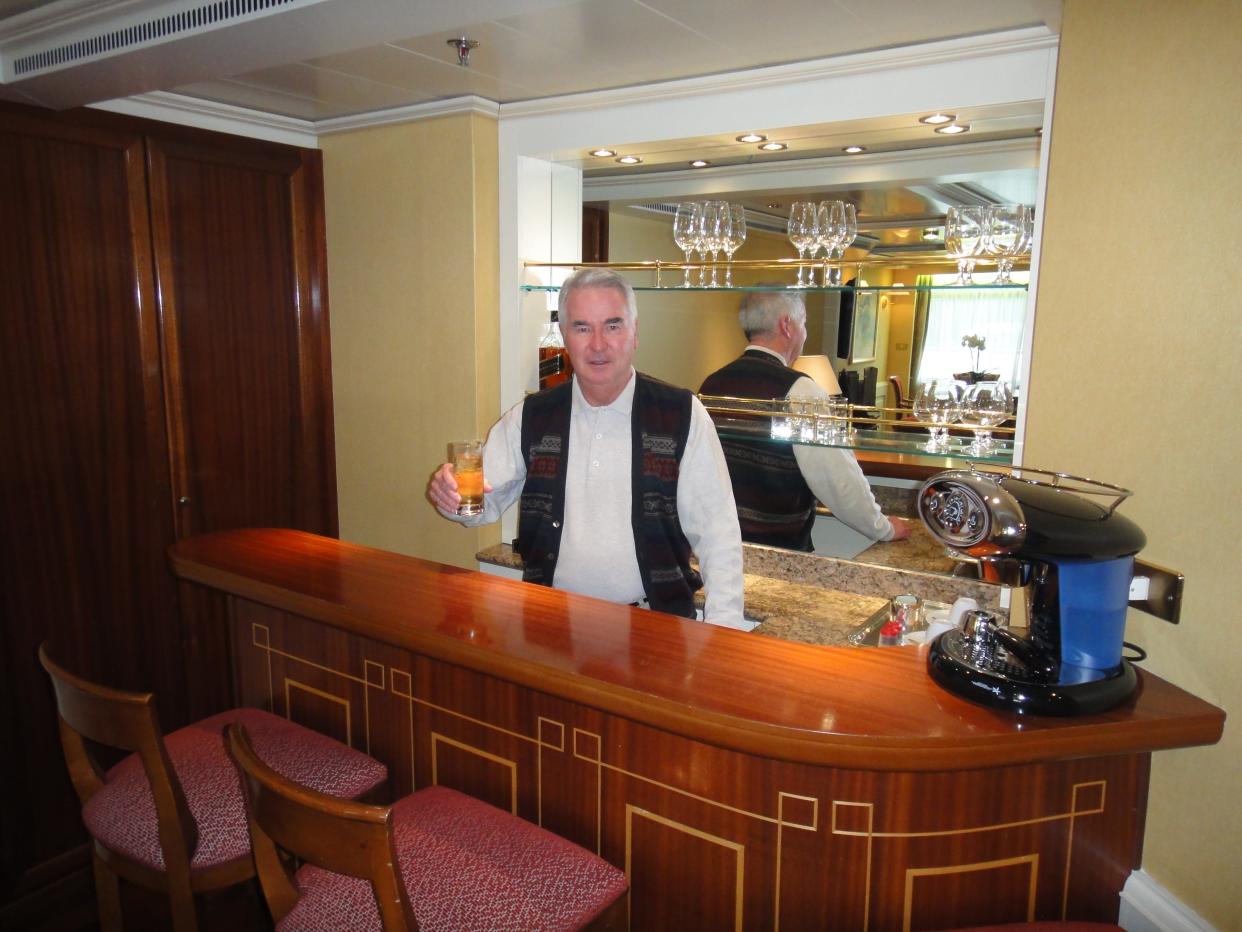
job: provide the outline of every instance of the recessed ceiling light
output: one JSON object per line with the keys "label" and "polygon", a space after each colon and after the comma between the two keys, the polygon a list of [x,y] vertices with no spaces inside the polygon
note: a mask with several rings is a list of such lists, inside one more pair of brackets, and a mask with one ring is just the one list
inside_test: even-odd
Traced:
{"label": "recessed ceiling light", "polygon": [[939,134],[952,135],[960,134],[968,132],[971,128],[969,124],[959,124],[953,123],[948,125],[936,127],[933,131]]}
{"label": "recessed ceiling light", "polygon": [[779,209],[783,207],[783,204],[779,202],[773,202],[765,205],[769,209]]}
{"label": "recessed ceiling light", "polygon": [[744,143],[755,143],[764,142],[768,139],[765,135],[753,133],[749,133],[747,134],[736,137],[736,141]]}
{"label": "recessed ceiling light", "polygon": [[590,151],[589,155],[596,157],[611,157],[616,155],[615,150],[604,148],[599,148]]}
{"label": "recessed ceiling light", "polygon": [[707,167],[711,164],[708,160],[696,159],[689,163],[690,167],[695,168],[700,168]]}
{"label": "recessed ceiling light", "polygon": [[852,145],[844,148],[842,151],[848,154],[858,154],[867,151],[865,146]]}
{"label": "recessed ceiling light", "polygon": [[788,148],[787,144],[776,142],[766,142],[758,146],[759,149],[763,151],[781,151]]}
{"label": "recessed ceiling light", "polygon": [[620,157],[615,160],[619,163],[627,165],[641,164],[642,160],[640,157],[630,155]]}
{"label": "recessed ceiling light", "polygon": [[940,112],[936,112],[919,118],[919,122],[925,124],[935,126],[954,122],[957,118],[955,114],[948,114]]}

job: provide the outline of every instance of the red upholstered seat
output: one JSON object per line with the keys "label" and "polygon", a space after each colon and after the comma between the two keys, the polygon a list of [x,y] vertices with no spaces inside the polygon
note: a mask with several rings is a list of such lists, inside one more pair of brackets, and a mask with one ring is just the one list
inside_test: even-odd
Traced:
{"label": "red upholstered seat", "polygon": [[[401,875],[421,932],[493,932],[497,930],[578,930],[587,926],[628,889],[624,874],[602,859],[534,825],[461,793],[442,787],[431,787],[406,797],[393,805],[393,828]],[[294,879],[301,896],[293,910],[276,926],[280,932],[326,932],[382,928],[370,883],[308,865],[299,870]]]}
{"label": "red upholstered seat", "polygon": [[[224,729],[233,721],[245,725],[261,755],[282,775],[326,794],[347,798],[362,797],[386,781],[385,765],[324,735],[258,709],[236,709],[212,716],[164,736],[164,743],[198,830],[198,842],[191,861],[191,870],[200,870],[250,856],[250,843],[239,772],[224,748]],[[103,787],[83,805],[82,816],[90,835],[109,849],[152,869],[165,869],[154,799],[140,757],[133,753],[107,772]]]}

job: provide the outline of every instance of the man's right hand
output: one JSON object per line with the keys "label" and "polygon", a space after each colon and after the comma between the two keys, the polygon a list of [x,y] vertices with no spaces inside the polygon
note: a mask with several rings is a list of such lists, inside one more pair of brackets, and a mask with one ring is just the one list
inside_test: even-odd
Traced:
{"label": "man's right hand", "polygon": [[428,500],[440,510],[448,514],[455,514],[461,500],[451,463],[445,462],[434,472],[428,484],[427,493]]}
{"label": "man's right hand", "polygon": [[891,541],[907,539],[912,535],[912,528],[910,522],[902,518],[889,516],[888,520],[893,530]]}

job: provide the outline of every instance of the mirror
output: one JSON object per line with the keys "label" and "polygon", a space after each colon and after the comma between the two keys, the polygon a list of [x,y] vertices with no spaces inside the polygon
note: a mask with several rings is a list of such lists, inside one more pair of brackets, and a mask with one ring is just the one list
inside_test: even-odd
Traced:
{"label": "mirror", "polygon": [[[736,163],[727,161],[738,148],[734,139],[664,140],[659,153],[628,169],[611,159],[598,167],[582,159],[584,204],[606,216],[608,262],[685,261],[673,237],[673,218],[679,201],[722,200],[745,206],[747,236],[736,260],[772,260],[798,257],[785,229],[791,202],[845,200],[857,208],[859,236],[845,258],[860,261],[859,271],[843,274],[877,290],[846,297],[869,325],[841,334],[842,294],[815,289],[807,290],[808,338],[805,353],[827,355],[835,371],[878,368],[876,405],[895,405],[887,377],[896,375],[907,397],[920,379],[978,372],[998,373],[1020,389],[1028,363],[1021,357],[1028,302],[1025,288],[951,289],[957,273],[944,254],[943,221],[948,207],[1003,203],[1036,204],[1039,178],[1039,138],[1043,101],[972,114],[971,142],[929,142],[930,133],[909,119],[897,130],[890,119],[799,129],[799,157],[760,162],[750,145]],[[735,358],[746,345],[735,315],[741,292],[724,289],[682,290],[680,271],[664,272],[658,290],[650,272],[628,273],[639,291],[640,335],[636,367],[658,378],[696,390],[706,375]],[[793,285],[792,270],[746,270],[739,266],[732,275],[735,285],[770,283]],[[935,546],[920,554],[926,571],[949,572],[953,564]],[[852,556],[870,543],[858,536],[830,555]],[[887,488],[879,498],[886,511],[894,510],[904,490]],[[975,281],[985,285],[994,278],[994,265],[982,262]],[[967,335],[983,337],[986,346],[978,355],[962,343]],[[866,152],[848,157],[841,151],[847,141],[865,146]],[[712,163],[704,168],[689,167],[695,158]],[[860,558],[884,560],[883,554],[869,553]],[[1026,273],[1015,273],[1014,282],[1026,283]],[[915,291],[914,284],[937,288]]]}

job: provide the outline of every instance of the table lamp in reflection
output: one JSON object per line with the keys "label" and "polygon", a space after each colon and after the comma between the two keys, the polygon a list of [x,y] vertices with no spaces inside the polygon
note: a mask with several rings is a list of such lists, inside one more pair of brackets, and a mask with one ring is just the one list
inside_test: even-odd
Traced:
{"label": "table lamp in reflection", "polygon": [[841,389],[830,359],[825,355],[804,355],[797,358],[792,365],[792,368],[809,376],[822,388],[831,395],[841,394]]}

